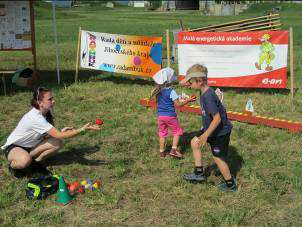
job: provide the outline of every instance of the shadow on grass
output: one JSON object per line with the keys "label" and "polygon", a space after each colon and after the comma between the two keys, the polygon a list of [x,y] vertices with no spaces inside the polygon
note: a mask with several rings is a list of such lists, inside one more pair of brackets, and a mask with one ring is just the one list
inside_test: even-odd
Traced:
{"label": "shadow on grass", "polygon": [[[17,86],[12,84],[11,78],[12,76],[6,79],[6,83],[7,95],[10,96],[14,95],[19,92],[34,91],[37,87],[41,86],[45,87],[49,89],[61,89],[74,83],[75,81],[75,71],[71,70],[60,70],[60,85],[58,82],[56,71],[42,70],[38,70],[38,79],[29,87],[23,87]],[[148,85],[154,85],[154,82],[150,78],[146,78],[134,76],[123,74],[115,74],[107,72],[97,71],[95,70],[79,69],[78,80],[80,82],[96,81],[97,80],[102,81],[106,81],[111,82],[117,84],[125,84]],[[2,86],[4,86],[0,82],[0,96],[4,94]]]}
{"label": "shadow on grass", "polygon": [[[232,175],[237,176],[237,174],[240,170],[241,169],[244,162],[243,158],[238,154],[236,147],[232,146],[229,146],[228,156],[228,160],[227,160]],[[186,132],[181,136],[179,144],[180,144],[180,147],[183,152],[187,151],[187,152],[191,151],[191,147],[190,143],[192,139],[196,136],[200,136],[202,134],[201,131],[194,131],[192,132]],[[205,173],[207,177],[211,175],[212,171],[216,176],[222,175],[221,174],[218,168],[215,163],[213,163],[205,168]]]}
{"label": "shadow on grass", "polygon": [[83,165],[97,166],[102,165],[108,164],[106,161],[102,160],[94,160],[93,158],[89,159],[83,156],[88,156],[99,151],[100,147],[97,145],[93,146],[85,146],[77,148],[72,148],[68,150],[63,152],[59,152],[58,154],[54,156],[49,158],[47,162],[47,165],[56,166],[63,165],[67,165],[73,163],[79,163]]}
{"label": "shadow on grass", "polygon": [[155,83],[149,79],[147,78],[143,78],[130,76],[126,76],[114,75],[115,74],[109,75],[108,74],[106,75],[99,76],[99,80],[104,81],[108,81],[117,84],[128,84],[145,85],[154,85]]}
{"label": "shadow on grass", "polygon": [[[52,71],[48,70],[38,70],[38,80],[31,87],[25,88],[14,86],[12,86],[11,81],[7,80],[6,84],[8,91],[8,95],[13,95],[16,93],[24,91],[30,91],[35,89],[39,86],[43,86],[52,89],[60,89],[65,86],[69,86],[75,82],[75,70],[60,70],[60,84],[58,84],[57,76],[55,70]],[[111,82],[117,84],[125,84],[148,85],[154,85],[154,82],[149,78],[139,77],[130,75],[122,74],[115,74],[107,72],[92,70],[84,69],[80,69],[78,76],[78,81],[83,82],[93,81],[98,80]],[[282,94],[287,95],[290,93],[290,89],[273,89],[251,88],[242,88],[222,87],[224,92],[228,91],[232,91],[238,94],[252,93],[253,92],[268,94]],[[3,95],[2,88],[0,94]],[[297,87],[294,91],[297,92]],[[213,87],[214,89],[217,87]]]}
{"label": "shadow on grass", "polygon": [[[244,163],[244,161],[242,157],[238,154],[236,147],[232,146],[229,146],[229,148],[227,162],[229,166],[231,174],[236,178],[236,177],[238,173],[242,167]],[[215,176],[220,176],[221,174],[216,164],[214,163],[205,168],[205,173],[208,178],[211,174],[212,173],[214,173]]]}
{"label": "shadow on grass", "polygon": [[[201,134],[201,132],[199,131],[195,131],[191,132],[184,132],[182,136],[180,137],[179,142],[179,146],[180,150],[183,154],[187,152],[187,149],[190,149],[190,143],[191,139],[195,136],[200,136]],[[172,148],[172,144],[168,144],[170,145],[167,145],[164,152],[167,154],[169,153]]]}
{"label": "shadow on grass", "polygon": [[200,136],[202,134],[200,130],[196,131],[190,132],[184,132],[182,136],[180,137],[179,144],[181,151],[185,153],[189,151],[186,151],[191,148],[191,145],[190,144],[192,139],[196,136]]}
{"label": "shadow on grass", "polygon": [[[89,81],[92,79],[98,79],[102,81],[108,81],[117,84],[126,84],[147,85],[154,85],[153,79],[146,77],[141,77],[124,74],[120,74],[101,71],[82,69],[79,70],[78,80],[82,82]],[[266,94],[280,94],[287,95],[291,92],[289,88],[282,89],[270,88],[246,88],[226,87],[222,87],[223,91],[232,91],[238,94],[252,93],[254,92]],[[56,84],[57,80],[55,74],[56,76],[56,71],[40,71],[40,82],[47,81],[48,84],[52,81],[54,86],[62,86]],[[61,84],[70,84],[74,83],[74,78],[75,72],[71,70],[67,70],[65,71],[61,71]],[[295,92],[299,91],[296,87]],[[213,89],[217,89],[214,86]]]}
{"label": "shadow on grass", "polygon": [[[79,72],[78,77],[78,81],[84,82],[97,80],[104,81],[108,81],[112,82],[116,84],[125,84],[152,85],[155,83],[149,78],[144,78],[130,75],[122,74],[115,74],[108,72],[98,71],[94,70],[81,69]],[[37,81],[37,85],[40,85],[46,83],[54,87],[62,87],[63,84],[67,85],[75,82],[75,71],[69,70],[61,71],[60,76],[61,74],[61,85],[58,85],[57,80],[56,72],[54,71],[48,71],[44,70],[46,71],[39,71],[39,80]]]}

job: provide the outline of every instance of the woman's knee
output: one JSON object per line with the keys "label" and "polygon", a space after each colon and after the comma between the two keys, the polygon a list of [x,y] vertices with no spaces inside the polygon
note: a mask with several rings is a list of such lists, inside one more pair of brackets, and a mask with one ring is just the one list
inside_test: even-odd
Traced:
{"label": "woman's knee", "polygon": [[23,157],[23,158],[19,160],[19,164],[17,165],[19,165],[21,169],[23,169],[27,167],[31,164],[32,160],[30,156],[29,155],[25,157]]}
{"label": "woman's knee", "polygon": [[19,155],[18,157],[12,158],[9,159],[10,164],[12,168],[19,169],[23,169],[27,167],[31,164],[32,160],[32,159],[29,154],[27,155]]}
{"label": "woman's knee", "polygon": [[51,138],[49,142],[50,142],[53,147],[56,151],[62,148],[63,146],[63,141],[60,139],[55,138]]}

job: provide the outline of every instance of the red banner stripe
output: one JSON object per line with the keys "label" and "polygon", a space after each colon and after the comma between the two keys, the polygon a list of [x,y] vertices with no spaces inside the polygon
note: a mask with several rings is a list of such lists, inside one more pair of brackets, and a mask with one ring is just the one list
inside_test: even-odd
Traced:
{"label": "red banner stripe", "polygon": [[[275,70],[259,74],[253,75],[235,77],[219,78],[208,78],[208,85],[211,86],[233,87],[237,87],[258,88],[286,88],[286,77],[287,67],[286,67]],[[183,79],[184,75],[180,75],[180,78]]]}

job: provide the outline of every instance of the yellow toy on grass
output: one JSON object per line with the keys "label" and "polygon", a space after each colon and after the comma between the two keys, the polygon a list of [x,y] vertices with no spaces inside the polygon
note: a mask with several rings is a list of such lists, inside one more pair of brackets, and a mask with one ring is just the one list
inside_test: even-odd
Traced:
{"label": "yellow toy on grass", "polygon": [[260,70],[261,70],[262,65],[264,62],[265,61],[266,63],[265,71],[269,71],[273,70],[273,67],[270,65],[272,60],[275,58],[275,54],[273,52],[275,48],[274,49],[274,45],[268,40],[272,37],[268,34],[264,34],[260,40],[262,41],[260,48],[261,52],[259,60],[259,64],[258,62],[255,63],[255,67]]}

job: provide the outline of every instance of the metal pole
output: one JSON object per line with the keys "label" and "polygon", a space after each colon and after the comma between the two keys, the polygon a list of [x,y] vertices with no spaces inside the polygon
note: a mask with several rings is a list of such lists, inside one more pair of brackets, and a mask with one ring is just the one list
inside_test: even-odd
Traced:
{"label": "metal pole", "polygon": [[80,53],[81,37],[81,27],[79,27],[78,40],[77,49],[76,64],[75,78],[75,82],[77,82],[78,78],[79,64]]}
{"label": "metal pole", "polygon": [[290,84],[291,88],[290,86],[291,96],[291,101],[293,101],[294,95],[294,54],[293,37],[293,29],[294,28],[290,27],[290,33],[289,31],[290,39]]}
{"label": "metal pole", "polygon": [[169,29],[167,29],[166,32],[166,39],[167,53],[167,67],[170,67],[170,42]]}
{"label": "metal pole", "polygon": [[57,38],[56,21],[55,8],[56,0],[53,0],[52,3],[53,20],[53,23],[54,37],[56,49],[56,62],[57,76],[58,84],[60,84],[60,76],[59,65],[59,61],[58,44]]}

